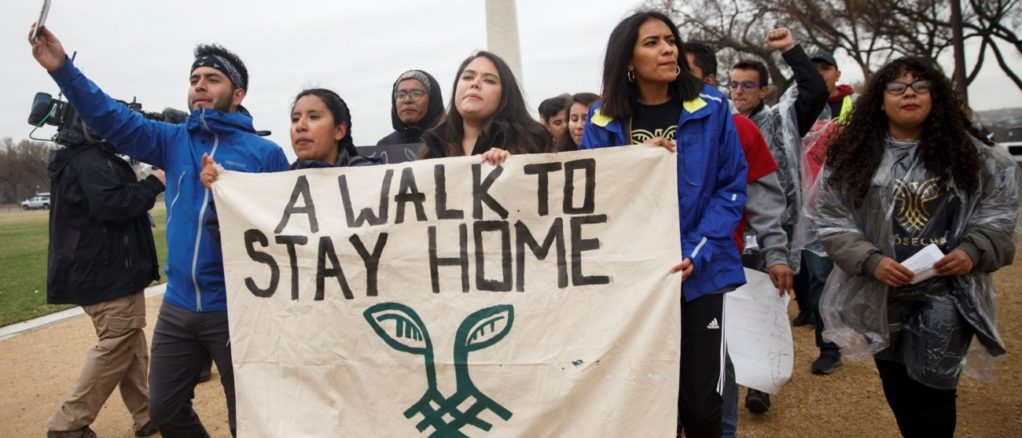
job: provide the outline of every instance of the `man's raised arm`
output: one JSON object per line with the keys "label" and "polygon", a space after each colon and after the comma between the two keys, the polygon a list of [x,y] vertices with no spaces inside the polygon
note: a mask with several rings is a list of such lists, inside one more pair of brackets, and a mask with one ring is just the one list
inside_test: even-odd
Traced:
{"label": "man's raised arm", "polygon": [[124,105],[107,96],[98,86],[88,79],[70,62],[60,41],[44,25],[34,42],[30,39],[35,27],[34,23],[28,36],[33,56],[41,66],[48,71],[68,100],[89,127],[114,146],[119,152],[144,162],[160,167],[164,167],[164,136],[167,132],[159,128],[160,122],[146,120],[142,115],[129,109]]}

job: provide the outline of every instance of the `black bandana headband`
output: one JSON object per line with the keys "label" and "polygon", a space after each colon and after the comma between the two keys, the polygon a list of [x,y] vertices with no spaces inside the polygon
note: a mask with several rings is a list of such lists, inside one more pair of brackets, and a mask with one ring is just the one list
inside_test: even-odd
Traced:
{"label": "black bandana headband", "polygon": [[223,57],[218,55],[208,55],[196,59],[191,68],[192,71],[199,67],[208,67],[213,68],[225,74],[236,87],[247,90],[247,84],[243,81],[242,77],[237,69],[230,61]]}

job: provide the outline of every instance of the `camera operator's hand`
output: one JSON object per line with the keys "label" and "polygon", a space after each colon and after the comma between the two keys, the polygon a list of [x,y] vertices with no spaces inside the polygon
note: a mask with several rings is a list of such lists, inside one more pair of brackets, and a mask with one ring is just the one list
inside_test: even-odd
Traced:
{"label": "camera operator's hand", "polygon": [[38,35],[36,40],[32,42],[32,35],[35,30],[36,24],[32,24],[28,37],[32,48],[32,53],[35,58],[48,72],[53,73],[64,65],[67,55],[60,41],[50,32],[46,26],[43,26]]}
{"label": "camera operator's hand", "polygon": [[200,175],[200,180],[207,189],[211,188],[212,184],[215,183],[219,175],[219,171],[224,168],[218,164],[210,157],[206,154],[203,154],[202,161],[203,166]]}
{"label": "camera operator's hand", "polygon": [[156,177],[162,184],[166,185],[165,172],[161,169],[153,169],[150,175]]}

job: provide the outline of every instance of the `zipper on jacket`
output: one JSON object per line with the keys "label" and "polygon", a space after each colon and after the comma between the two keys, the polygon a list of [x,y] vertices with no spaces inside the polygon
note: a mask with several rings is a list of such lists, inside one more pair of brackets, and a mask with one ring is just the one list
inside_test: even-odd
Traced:
{"label": "zipper on jacket", "polygon": [[181,186],[186,173],[185,171],[182,171],[178,179],[177,186],[177,192],[175,196],[171,202],[168,211],[168,216],[166,220],[166,227],[169,228],[171,221],[173,213],[173,209],[181,195]]}
{"label": "zipper on jacket", "polygon": [[[204,194],[197,220],[197,229],[193,254],[192,269],[191,275],[196,296],[196,306],[197,312],[202,312],[201,292],[197,278],[197,266],[203,226],[203,219],[208,205],[210,190],[204,188]],[[205,118],[205,111],[203,110],[201,117],[204,130],[212,134],[214,138],[213,146],[209,155],[211,159],[214,157],[219,145],[219,138],[218,134],[210,130]]]}
{"label": "zipper on jacket", "polygon": [[122,250],[124,255],[125,269],[129,270],[131,266],[131,262],[129,254],[130,254],[130,244],[128,235],[125,233],[122,238]]}
{"label": "zipper on jacket", "polygon": [[707,242],[707,238],[703,237],[696,246],[693,250],[690,255],[690,258],[695,258],[697,257],[700,250]]}

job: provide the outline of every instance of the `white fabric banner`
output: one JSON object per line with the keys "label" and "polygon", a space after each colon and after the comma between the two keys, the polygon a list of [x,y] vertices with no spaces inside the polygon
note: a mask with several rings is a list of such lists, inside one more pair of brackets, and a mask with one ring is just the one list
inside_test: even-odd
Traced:
{"label": "white fabric banner", "polygon": [[639,146],[567,153],[513,156],[499,168],[481,162],[476,156],[356,168],[312,169],[271,174],[223,173],[213,189],[221,226],[240,437],[361,436],[385,437],[449,436],[674,436],[679,375],[680,311],[680,275],[667,272],[680,259],[675,156],[658,147]]}
{"label": "white fabric banner", "polygon": [[774,394],[790,379],[793,367],[793,342],[787,307],[790,300],[789,295],[780,296],[767,274],[745,268],[746,284],[725,295],[724,317],[727,348],[735,370],[736,382],[741,385]]}

